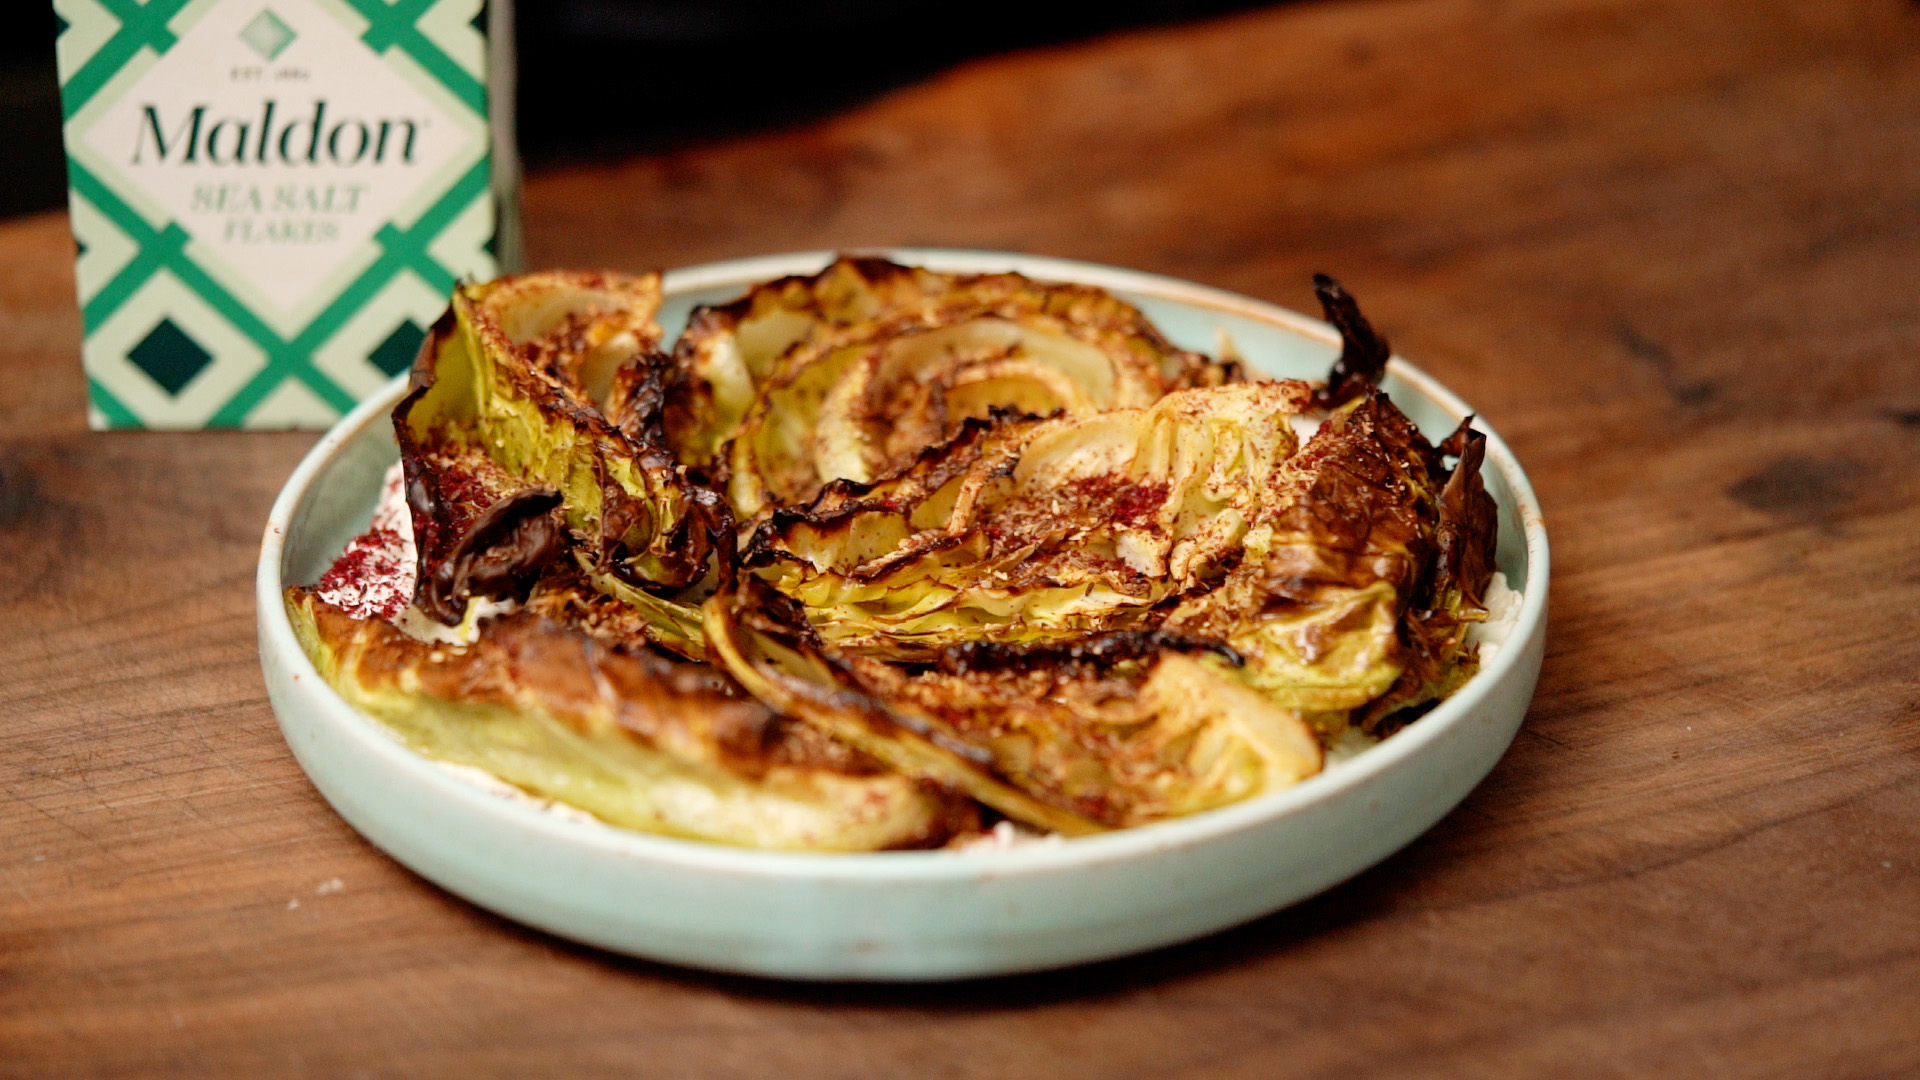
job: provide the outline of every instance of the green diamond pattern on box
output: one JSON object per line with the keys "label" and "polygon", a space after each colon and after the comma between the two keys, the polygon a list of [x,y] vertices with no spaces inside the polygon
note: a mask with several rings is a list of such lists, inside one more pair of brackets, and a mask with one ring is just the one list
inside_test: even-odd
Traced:
{"label": "green diamond pattern on box", "polygon": [[295,39],[295,31],[269,9],[264,9],[242,29],[240,37],[264,59],[270,61],[275,59]]}
{"label": "green diamond pattern on box", "polygon": [[425,336],[425,331],[410,319],[402,321],[386,339],[370,353],[368,359],[378,368],[390,376],[399,374],[411,365]]}
{"label": "green diamond pattern on box", "polygon": [[513,24],[503,0],[54,0],[79,295],[94,427],[322,427],[407,367],[456,280],[492,278],[517,260],[517,167],[511,136],[511,42],[487,37],[487,27]]}
{"label": "green diamond pattern on box", "polygon": [[186,385],[212,362],[212,355],[176,326],[170,319],[162,318],[157,325],[128,352],[128,358],[170,395],[177,396]]}

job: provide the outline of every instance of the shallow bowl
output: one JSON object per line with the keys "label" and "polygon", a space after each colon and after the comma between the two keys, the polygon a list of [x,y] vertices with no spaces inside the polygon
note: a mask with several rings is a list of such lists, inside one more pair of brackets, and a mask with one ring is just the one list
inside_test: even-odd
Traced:
{"label": "shallow bowl", "polygon": [[[369,520],[384,471],[398,457],[387,416],[404,385],[396,383],[346,416],[301,462],[272,508],[257,577],[260,654],[270,697],[289,747],[327,802],[370,841],[430,881],[504,917],[616,952],[713,970],[807,979],[936,980],[1033,970],[1107,958],[1175,943],[1253,919],[1328,888],[1389,856],[1441,819],[1487,774],[1510,743],[1531,699],[1543,657],[1549,545],[1534,492],[1507,446],[1487,426],[1486,484],[1500,507],[1498,566],[1523,593],[1520,615],[1506,646],[1460,692],[1397,735],[1288,789],[1191,817],[1092,837],[995,850],[826,854],[759,852],[637,833],[551,811],[468,780],[414,753],[331,691],[301,651],[282,606],[283,585],[312,582]],[[908,249],[877,253],[949,272],[1016,270],[1032,277],[1102,286],[1135,303],[1178,345],[1211,353],[1224,330],[1256,371],[1276,376],[1323,377],[1339,346],[1327,325],[1269,304],[1198,285],[1121,269],[1016,254]],[[671,340],[695,304],[731,299],[752,283],[826,266],[831,253],[799,253],[717,263],[667,273],[661,320]],[[1437,381],[1396,358],[1383,388],[1430,437],[1445,435],[1470,409]]]}

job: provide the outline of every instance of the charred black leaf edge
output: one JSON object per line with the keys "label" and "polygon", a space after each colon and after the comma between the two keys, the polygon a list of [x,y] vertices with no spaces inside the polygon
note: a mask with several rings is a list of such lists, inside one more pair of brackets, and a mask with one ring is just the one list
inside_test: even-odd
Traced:
{"label": "charred black leaf edge", "polygon": [[1385,373],[1392,352],[1388,340],[1376,331],[1360,310],[1356,299],[1333,277],[1322,273],[1313,276],[1314,290],[1322,305],[1326,320],[1335,326],[1341,335],[1342,351],[1331,368],[1326,386],[1315,391],[1314,401],[1317,406],[1331,410],[1357,398],[1378,385]]}
{"label": "charred black leaf edge", "polygon": [[564,547],[564,527],[553,513],[561,504],[560,491],[547,487],[532,487],[503,496],[488,507],[449,551],[418,584],[417,603],[427,615],[447,625],[457,624],[464,615],[467,599],[478,596],[523,601],[544,569],[560,555]]}
{"label": "charred black leaf edge", "polygon": [[1166,651],[1189,653],[1212,653],[1236,668],[1246,664],[1241,653],[1221,641],[1160,629],[1148,631],[1132,630],[1106,631],[1064,641],[1031,643],[971,641],[945,647],[934,664],[938,670],[947,675],[963,675],[971,672],[1027,669],[1037,666],[1078,666],[1104,672],[1116,664],[1142,660]]}

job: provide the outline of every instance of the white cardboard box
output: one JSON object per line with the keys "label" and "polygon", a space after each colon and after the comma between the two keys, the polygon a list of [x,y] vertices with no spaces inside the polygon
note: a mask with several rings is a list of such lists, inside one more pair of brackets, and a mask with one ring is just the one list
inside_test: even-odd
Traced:
{"label": "white cardboard box", "polygon": [[517,262],[517,162],[513,147],[511,9],[503,0],[151,0],[141,4],[53,0],[62,25],[57,43],[91,422],[95,428],[325,427],[408,365],[457,279],[488,279]]}

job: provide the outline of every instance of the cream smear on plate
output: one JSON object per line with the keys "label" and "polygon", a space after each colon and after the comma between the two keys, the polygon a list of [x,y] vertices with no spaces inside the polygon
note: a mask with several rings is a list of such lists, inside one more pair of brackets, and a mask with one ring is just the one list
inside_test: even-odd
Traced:
{"label": "cream smear on plate", "polygon": [[1522,594],[1511,587],[1504,573],[1495,570],[1483,599],[1488,610],[1488,619],[1468,627],[1467,642],[1478,647],[1478,659],[1483,666],[1491,662],[1499,653],[1515,628],[1521,608]]}

